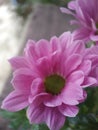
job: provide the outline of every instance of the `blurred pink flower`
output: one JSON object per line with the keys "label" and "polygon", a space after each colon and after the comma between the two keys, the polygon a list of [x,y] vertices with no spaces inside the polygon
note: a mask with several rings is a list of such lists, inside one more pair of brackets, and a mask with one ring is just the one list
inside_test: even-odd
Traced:
{"label": "blurred pink flower", "polygon": [[50,130],[60,130],[60,129],[64,124],[66,117],[75,117],[79,111],[77,105],[85,100],[86,96],[86,93],[84,89],[86,87],[94,85],[97,81],[96,82],[96,78],[89,76],[91,69],[92,62],[91,60],[84,57],[85,52],[86,54],[86,49],[84,43],[81,42],[83,41],[73,41],[73,35],[69,32],[65,32],[58,38],[54,36],[55,37],[52,37],[50,41],[44,40],[43,39],[37,42],[33,41],[32,40],[28,41],[27,45],[24,51],[24,56],[20,57],[16,57],[11,59],[10,62],[14,70],[14,72],[12,82],[14,89],[14,91],[9,94],[5,99],[2,104],[2,108],[13,112],[18,111],[27,107],[27,116],[31,124],[32,123],[46,123]]}
{"label": "blurred pink flower", "polygon": [[85,54],[85,58],[91,60],[92,62],[92,67],[89,75],[92,77],[96,78],[97,82],[96,81],[96,86],[98,86],[98,45],[94,46],[93,46],[89,48],[88,48]]}
{"label": "blurred pink flower", "polygon": [[79,39],[83,40],[83,39],[87,41],[90,40],[94,41],[98,41],[98,12],[97,14],[98,10],[98,0],[71,0],[73,1],[69,2],[68,7],[70,9],[62,8],[61,7],[61,11],[64,13],[70,14],[74,16],[77,19],[75,20],[70,21],[72,22],[70,23],[75,24],[79,25],[79,28],[74,31],[75,39]]}

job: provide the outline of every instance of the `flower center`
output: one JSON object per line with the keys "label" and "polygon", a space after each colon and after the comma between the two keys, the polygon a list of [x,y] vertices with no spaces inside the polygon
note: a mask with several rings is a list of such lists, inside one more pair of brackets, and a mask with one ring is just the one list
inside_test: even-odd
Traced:
{"label": "flower center", "polygon": [[98,28],[98,21],[96,24],[96,28]]}
{"label": "flower center", "polygon": [[64,87],[65,85],[65,79],[62,77],[56,74],[52,75],[51,75],[47,77],[46,78],[44,82],[46,92],[49,93],[54,94],[52,95],[56,95],[59,94]]}
{"label": "flower center", "polygon": [[96,23],[96,26],[97,30],[95,31],[95,35],[98,35],[98,23]]}

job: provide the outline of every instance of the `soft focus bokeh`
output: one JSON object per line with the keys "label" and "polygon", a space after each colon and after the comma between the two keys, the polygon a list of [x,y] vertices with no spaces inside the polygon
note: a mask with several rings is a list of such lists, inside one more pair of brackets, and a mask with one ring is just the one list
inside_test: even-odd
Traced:
{"label": "soft focus bokeh", "polygon": [[0,8],[0,36],[1,34],[0,39],[0,69],[1,67],[0,72],[0,94],[1,94],[4,84],[7,79],[10,72],[10,67],[8,61],[9,58],[13,56],[17,55],[22,45],[21,40],[22,35],[25,22],[22,17],[19,17],[15,12],[13,9],[14,9],[14,6],[11,5],[9,1],[8,3],[4,4],[1,3]]}
{"label": "soft focus bokeh", "polygon": [[[73,26],[70,26],[69,22],[72,18],[72,16],[66,15],[61,13],[59,7],[63,6],[67,6],[67,2],[71,0],[0,0],[0,107],[2,102],[2,101],[8,94],[11,91],[12,87],[10,82],[12,78],[12,70],[8,60],[9,59],[15,56],[21,55],[23,54],[23,50],[28,39],[31,39],[38,40],[42,38],[46,39],[50,39],[50,37],[54,35],[58,36],[65,31],[71,30],[69,31],[71,31],[77,27]],[[95,89],[95,88],[90,91],[88,91],[88,98],[85,104],[80,105],[81,109],[80,108],[80,113],[78,117],[69,119],[66,122],[66,126],[63,130],[90,130],[95,129],[93,130],[98,130],[98,102],[98,95],[98,89]],[[0,130],[48,130],[46,126],[45,125],[41,126],[35,125],[30,126],[28,120],[26,119],[25,110],[19,112],[13,113],[7,112],[0,109]]]}

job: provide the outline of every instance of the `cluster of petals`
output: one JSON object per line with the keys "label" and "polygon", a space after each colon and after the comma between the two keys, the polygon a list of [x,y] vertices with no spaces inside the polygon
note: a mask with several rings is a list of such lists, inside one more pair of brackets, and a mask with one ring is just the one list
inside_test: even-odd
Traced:
{"label": "cluster of petals", "polygon": [[64,8],[62,6],[61,11],[64,13],[70,14],[74,16],[77,19],[75,20],[70,21],[72,22],[70,23],[75,24],[79,25],[79,28],[74,31],[75,39],[79,39],[87,41],[91,40],[94,41],[98,41],[98,12],[97,14],[98,10],[98,0],[71,0],[73,1],[69,2],[68,7],[70,9]]}
{"label": "cluster of petals", "polygon": [[[92,50],[85,49],[85,46],[83,42],[79,40],[74,40],[74,36],[69,32],[65,32],[59,37],[54,36],[48,41],[43,39],[36,42],[32,40],[29,40],[24,51],[24,55],[23,56],[15,57],[9,60],[11,64],[14,71],[13,75],[12,84],[14,89],[5,99],[2,104],[2,108],[12,112],[19,111],[25,108],[27,108],[27,116],[30,122],[31,123],[35,123],[37,124],[42,123],[46,123],[50,130],[59,130],[63,126],[66,119],[66,117],[75,117],[77,114],[79,110],[77,105],[85,100],[87,95],[85,90],[83,89],[86,87],[92,86],[98,83],[97,82],[98,75],[94,75],[92,71],[92,66],[95,69],[97,65],[95,67],[94,64],[98,58],[96,50],[91,56],[90,50],[91,52]],[[55,95],[52,94],[46,91],[44,81],[47,76],[54,75],[52,74],[56,74],[62,76],[66,81],[66,82],[63,88],[59,94]],[[92,59],[95,57],[95,60]],[[54,86],[53,90],[56,87]]]}
{"label": "cluster of petals", "polygon": [[92,47],[88,48],[85,54],[85,58],[90,59],[92,62],[92,67],[89,75],[92,77],[95,77],[96,81],[97,81],[95,85],[96,86],[98,86],[98,46],[90,46]]}

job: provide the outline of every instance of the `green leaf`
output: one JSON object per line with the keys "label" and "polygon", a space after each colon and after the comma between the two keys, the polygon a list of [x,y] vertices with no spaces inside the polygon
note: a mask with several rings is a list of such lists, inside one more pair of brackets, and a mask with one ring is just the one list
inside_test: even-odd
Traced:
{"label": "green leaf", "polygon": [[45,124],[41,124],[39,125],[33,124],[32,126],[32,130],[49,130],[49,129]]}

